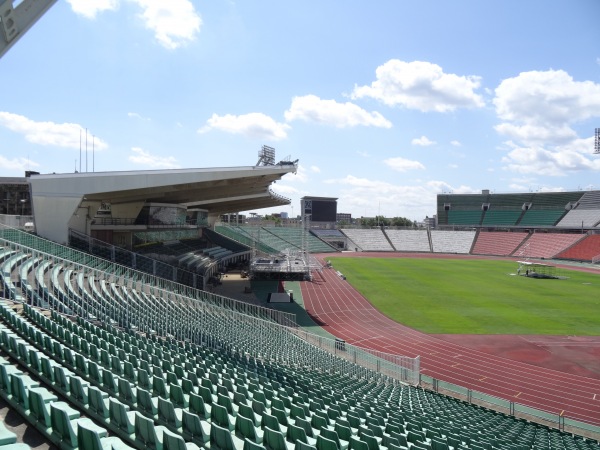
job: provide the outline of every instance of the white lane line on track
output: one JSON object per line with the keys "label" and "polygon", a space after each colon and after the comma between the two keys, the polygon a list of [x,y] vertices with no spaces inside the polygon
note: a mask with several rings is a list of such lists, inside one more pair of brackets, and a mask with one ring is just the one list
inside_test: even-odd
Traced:
{"label": "white lane line on track", "polygon": [[382,338],[384,336],[374,336],[366,338],[357,340],[353,342],[353,345],[355,345],[360,342],[364,342],[369,340]]}

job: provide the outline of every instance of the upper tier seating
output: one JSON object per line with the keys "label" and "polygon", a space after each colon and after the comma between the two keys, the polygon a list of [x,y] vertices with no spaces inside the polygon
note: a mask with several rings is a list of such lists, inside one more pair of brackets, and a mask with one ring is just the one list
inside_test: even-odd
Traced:
{"label": "upper tier seating", "polygon": [[563,216],[567,212],[563,209],[549,210],[542,210],[530,209],[525,212],[518,225],[523,226],[554,226]]}
{"label": "upper tier seating", "polygon": [[431,252],[428,234],[426,228],[421,230],[386,230],[386,233],[396,250],[410,252]]}
{"label": "upper tier seating", "polygon": [[590,191],[583,194],[583,195],[578,201],[577,209],[589,209],[600,210],[600,191]]}
{"label": "upper tier seating", "polygon": [[494,209],[492,208],[485,212],[482,223],[483,226],[490,225],[515,225],[519,219],[522,213],[522,210]]}
{"label": "upper tier seating", "polygon": [[582,227],[593,227],[600,223],[600,209],[596,210],[586,209],[581,209],[577,208],[569,211],[557,225],[557,227],[579,228]]}
{"label": "upper tier seating", "polygon": [[482,216],[483,212],[479,204],[479,208],[475,210],[468,210],[470,211],[452,209],[448,211],[448,225],[477,225],[481,224]]}
{"label": "upper tier seating", "polygon": [[512,254],[528,235],[528,233],[518,232],[487,232],[481,231],[477,237],[477,239],[473,247],[472,253],[480,255],[489,255],[506,256]]}
{"label": "upper tier seating", "polygon": [[377,228],[378,229],[342,229],[341,231],[363,251],[393,251],[394,249],[389,242],[381,229]]}
{"label": "upper tier seating", "polygon": [[433,252],[440,253],[462,253],[467,254],[470,252],[476,233],[475,231],[455,231],[431,230],[431,239]]}

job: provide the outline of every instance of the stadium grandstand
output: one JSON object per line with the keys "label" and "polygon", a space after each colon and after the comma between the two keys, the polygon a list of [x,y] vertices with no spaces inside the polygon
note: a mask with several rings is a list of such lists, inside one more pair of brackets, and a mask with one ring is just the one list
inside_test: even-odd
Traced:
{"label": "stadium grandstand", "polygon": [[[524,434],[525,447],[534,448],[551,439],[586,443],[587,448],[599,448],[593,440],[579,440],[567,433],[474,406],[420,387],[420,359],[383,354],[308,333],[296,325],[295,315],[227,298],[181,281],[224,257],[246,262],[257,254],[266,265],[286,254],[292,260],[305,253],[327,254],[337,251],[318,236],[331,235],[357,250],[473,254],[499,256],[593,258],[600,248],[580,256],[577,246],[596,237],[559,229],[515,227],[448,229],[351,229],[312,232],[302,227],[234,225],[211,222],[218,214],[205,203],[188,201],[197,213],[194,226],[188,221],[152,223],[146,218],[180,217],[180,203],[150,198],[135,205],[139,216],[123,222],[111,205],[109,225],[105,214],[91,216],[85,230],[95,230],[95,219],[102,218],[102,226],[118,226],[118,232],[131,232],[130,250],[71,229],[66,229],[70,246],[6,226],[0,234],[0,260],[4,295],[0,344],[6,356],[0,370],[3,399],[52,443],[67,448],[59,439],[69,435],[69,448],[86,448],[87,442],[118,448],[146,448],[150,445],[223,448],[289,449],[307,443],[317,448],[370,445],[407,449],[457,445],[470,449],[493,438],[481,429],[477,438],[467,442],[462,431],[451,432],[438,425],[442,409],[455,422],[466,413],[484,423],[501,420],[503,430]],[[31,199],[43,192],[33,188],[37,175],[32,175]],[[364,420],[378,422],[359,435]],[[270,167],[281,176],[294,167]],[[219,203],[240,196],[232,189]],[[93,196],[87,192],[78,194],[82,203]],[[436,404],[436,419],[425,412]],[[61,397],[61,402],[49,403],[43,399]],[[270,197],[268,184],[261,193]],[[106,211],[107,199],[97,210]],[[126,197],[127,193],[114,193],[113,197]]]}
{"label": "stadium grandstand", "polygon": [[[306,221],[295,228],[217,224],[221,214],[289,204],[289,200],[272,192],[269,185],[297,168],[297,161],[274,162],[272,149],[263,147],[260,165],[245,167],[41,175],[32,172],[24,178],[0,180],[5,193],[4,225],[0,225],[0,398],[10,413],[18,413],[29,427],[20,437],[7,428],[10,420],[0,421],[0,449],[23,450],[32,448],[22,437],[38,432],[48,447],[66,449],[381,450],[600,450],[599,441],[566,432],[561,412],[558,429],[515,416],[515,398],[501,399],[509,408],[501,412],[474,404],[479,394],[467,388],[463,401],[437,391],[444,381],[432,380],[433,390],[421,384],[420,358],[387,354],[307,331],[298,326],[296,315],[207,292],[207,283],[232,264],[265,264],[270,274],[285,274],[298,261],[303,275],[319,269],[310,253],[329,254],[337,250],[475,254],[594,261],[600,254],[600,242],[595,232],[600,220],[600,193],[438,195],[438,229],[371,229],[311,230]],[[56,0],[0,1],[0,56],[11,47]],[[581,428],[599,434],[598,427],[581,423]],[[535,416],[534,408],[523,406],[528,417]]]}

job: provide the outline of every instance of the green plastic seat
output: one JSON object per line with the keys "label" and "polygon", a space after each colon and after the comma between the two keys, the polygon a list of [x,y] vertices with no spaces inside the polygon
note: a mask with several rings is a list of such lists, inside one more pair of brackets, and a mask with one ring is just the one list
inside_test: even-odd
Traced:
{"label": "green plastic seat", "polygon": [[141,368],[137,370],[137,387],[140,388],[140,387],[147,390],[152,390],[152,381],[148,371],[142,368]]}
{"label": "green plastic seat", "polygon": [[208,387],[204,386],[198,386],[198,393],[203,399],[205,404],[210,405],[215,402],[213,400],[217,401],[216,400],[216,398],[213,398],[213,395],[211,391]]}
{"label": "green plastic seat", "polygon": [[76,354],[75,355],[75,369],[85,375],[89,374],[88,373],[88,364],[86,359],[82,354],[78,353]]}
{"label": "green plastic seat", "polygon": [[186,440],[190,440],[200,446],[202,446],[210,440],[210,434],[211,432],[209,423],[205,421],[201,421],[199,416],[183,409],[182,414],[182,434]]}
{"label": "green plastic seat", "polygon": [[88,406],[90,410],[98,416],[105,420],[110,417],[108,394],[105,393],[96,387],[91,385],[88,389]]}
{"label": "green plastic seat", "polygon": [[248,439],[245,439],[244,442],[243,450],[266,450],[266,449],[263,445],[255,443]]}
{"label": "green plastic seat", "polygon": [[371,436],[366,434],[360,437],[362,438],[360,439],[367,443],[369,450],[380,450],[379,442],[377,440],[374,436]]}
{"label": "green plastic seat", "polygon": [[156,417],[158,413],[158,399],[151,396],[150,392],[146,390],[141,388],[136,388],[136,398],[137,408],[146,415],[149,415],[153,417]]}
{"label": "green plastic seat", "polygon": [[369,447],[367,443],[361,440],[354,436],[352,436],[349,441],[349,449],[352,450],[369,450]]}
{"label": "green plastic seat", "polygon": [[316,445],[317,450],[339,450],[338,446],[337,445],[333,440],[326,438],[320,434],[317,438]]}
{"label": "green plastic seat", "polygon": [[316,446],[310,445],[305,443],[301,441],[296,441],[295,445],[294,450],[317,450]]}
{"label": "green plastic seat", "polygon": [[81,421],[90,427],[94,426],[93,422],[89,419],[70,418],[68,408],[64,408],[60,401],[50,404],[51,425],[52,429],[50,439],[62,447],[73,448],[77,448],[77,435],[78,423]]}
{"label": "green plastic seat", "polygon": [[183,388],[177,384],[170,384],[169,389],[169,397],[171,401],[176,407],[181,408],[187,408],[189,405],[189,394],[184,393]]}
{"label": "green plastic seat", "polygon": [[111,395],[118,396],[118,388],[117,379],[109,369],[102,369],[102,384],[103,388],[107,390]]}
{"label": "green plastic seat", "polygon": [[228,429],[221,427],[213,423],[211,426],[210,438],[211,450],[213,446],[221,450],[243,450],[244,446],[244,442],[231,433]]}
{"label": "green plastic seat", "polygon": [[231,419],[225,407],[217,404],[213,404],[211,408],[211,423],[216,424],[231,431],[233,431],[235,427],[234,423]]}
{"label": "green plastic seat", "polygon": [[264,433],[263,443],[267,450],[294,450],[294,444],[288,443],[285,438],[283,433],[272,429],[265,426]]}
{"label": "green plastic seat", "polygon": [[10,375],[13,374],[23,376],[23,372],[15,366],[9,365],[3,364],[5,365],[0,365],[0,390],[5,391],[8,395],[12,395]]}
{"label": "green plastic seat", "polygon": [[206,420],[210,419],[211,408],[205,404],[203,398],[199,395],[198,395],[193,392],[189,394],[189,410],[194,413],[198,415],[201,419]]}
{"label": "green plastic seat", "polygon": [[280,425],[287,427],[289,423],[288,421],[288,417],[284,410],[279,409],[275,407],[271,407],[271,414],[276,417]]}
{"label": "green plastic seat", "polygon": [[63,393],[68,395],[70,391],[70,387],[69,378],[74,375],[74,374],[67,369],[61,366],[54,366],[54,386]]}
{"label": "green plastic seat", "polygon": [[77,424],[77,441],[79,449],[92,450],[124,450],[129,448],[119,437],[106,437],[106,431],[101,429],[101,433],[98,426],[94,425],[90,426],[89,421],[79,421]]}
{"label": "green plastic seat", "polygon": [[189,395],[191,393],[195,393],[195,386],[194,384],[190,379],[186,377],[182,377],[181,380],[181,387],[184,393]]}
{"label": "green plastic seat", "polygon": [[286,437],[289,442],[295,443],[299,440],[313,446],[317,443],[315,438],[309,438],[303,428],[289,423],[288,427]]}
{"label": "green plastic seat", "polygon": [[135,387],[132,387],[130,381],[124,378],[118,377],[117,379],[118,387],[119,399],[125,403],[135,405],[137,400],[137,393]]}
{"label": "green plastic seat", "polygon": [[126,405],[125,405],[116,399],[111,397],[109,399],[110,424],[131,437],[135,431],[135,425],[136,413],[128,411]]}
{"label": "green plastic seat", "polygon": [[234,405],[231,399],[228,395],[224,395],[219,393],[217,395],[217,404],[222,406],[225,407],[229,415],[234,416],[238,415],[237,414],[238,409],[237,405]]}
{"label": "green plastic seat", "polygon": [[159,397],[158,400],[158,420],[165,424],[178,430],[182,425],[182,408],[175,408],[174,404],[169,400]]}
{"label": "green plastic seat", "polygon": [[78,376],[74,375],[69,378],[69,388],[71,397],[80,403],[87,406],[89,402],[88,397],[88,393],[89,383],[84,380]]}
{"label": "green plastic seat", "polygon": [[90,379],[93,383],[96,383],[101,384],[102,382],[102,377],[100,368],[96,362],[91,360],[88,360],[88,372]]}
{"label": "green plastic seat", "polygon": [[327,428],[322,428],[319,435],[335,442],[339,450],[348,450],[349,442],[340,438],[338,434],[335,430],[331,430]]}
{"label": "green plastic seat", "polygon": [[162,438],[163,450],[198,450],[201,448],[194,443],[186,443],[183,438],[179,435],[174,433],[167,429],[164,429]]}
{"label": "green plastic seat", "polygon": [[39,383],[28,376],[20,373],[15,372],[10,374],[10,387],[12,401],[18,403],[24,413],[30,408],[29,401],[29,396],[28,392],[30,388],[34,388],[39,387]]}
{"label": "green plastic seat", "polygon": [[[45,402],[44,397],[50,393],[44,388],[29,388],[30,416],[37,425],[37,427],[46,430],[51,430],[52,425],[50,411],[50,406]],[[53,404],[60,403],[67,406],[65,402],[54,402]]]}
{"label": "green plastic seat", "polygon": [[301,407],[297,405],[292,404],[290,408],[290,418],[295,420],[296,418],[300,418],[305,419],[306,415],[305,410]]}
{"label": "green plastic seat", "polygon": [[137,378],[137,372],[135,369],[133,364],[129,361],[123,361],[123,377],[128,380],[132,382],[135,382]]}
{"label": "green plastic seat", "polygon": [[314,414],[311,417],[311,425],[313,429],[320,430],[324,428],[327,428],[328,424],[328,420],[321,416],[316,413],[312,413]]}
{"label": "green plastic seat", "polygon": [[279,420],[275,416],[265,413],[262,417],[261,424],[261,428],[265,429],[270,428],[275,431],[281,432],[285,432],[287,435],[287,428],[280,425]]}
{"label": "green plastic seat", "polygon": [[265,404],[253,398],[252,403],[252,408],[255,413],[261,416],[267,412],[267,408]]}
{"label": "green plastic seat", "polygon": [[[253,409],[249,406],[244,404],[240,404],[238,408],[238,415],[240,415],[250,420],[254,423],[255,426],[260,426],[261,422],[261,417],[258,415],[254,413]],[[190,408],[191,410],[191,406],[190,404]]]}
{"label": "green plastic seat", "polygon": [[164,433],[169,431],[163,426],[156,426],[152,420],[143,416],[139,413],[135,412],[134,424],[135,436],[135,440],[136,444],[141,445],[146,449],[155,450],[162,450],[163,446],[163,437]]}
{"label": "green plastic seat", "polygon": [[257,429],[253,421],[241,415],[237,415],[235,423],[235,431],[238,436],[242,439],[248,439],[256,443],[262,443],[263,439],[263,432],[260,428]]}

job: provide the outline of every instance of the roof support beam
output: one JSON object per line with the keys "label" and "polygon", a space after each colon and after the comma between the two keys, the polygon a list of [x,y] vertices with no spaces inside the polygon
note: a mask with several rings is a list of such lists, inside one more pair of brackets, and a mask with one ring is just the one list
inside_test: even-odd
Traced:
{"label": "roof support beam", "polygon": [[29,29],[57,0],[24,0],[14,8],[13,0],[0,0],[0,58],[19,40]]}

